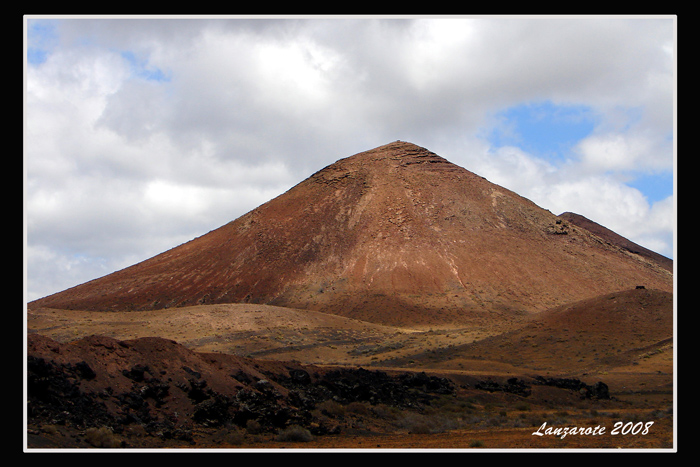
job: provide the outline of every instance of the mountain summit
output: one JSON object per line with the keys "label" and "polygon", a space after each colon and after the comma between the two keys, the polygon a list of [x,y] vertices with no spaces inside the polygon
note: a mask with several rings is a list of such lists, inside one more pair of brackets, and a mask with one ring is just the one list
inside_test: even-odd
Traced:
{"label": "mountain summit", "polygon": [[89,310],[151,310],[200,304],[249,302],[315,310],[384,324],[433,324],[463,322],[495,315],[506,318],[641,285],[671,292],[672,274],[647,258],[606,242],[600,237],[541,208],[530,201],[414,144],[398,141],[336,161],[283,194],[218,229],[133,266],[31,303],[35,306]]}

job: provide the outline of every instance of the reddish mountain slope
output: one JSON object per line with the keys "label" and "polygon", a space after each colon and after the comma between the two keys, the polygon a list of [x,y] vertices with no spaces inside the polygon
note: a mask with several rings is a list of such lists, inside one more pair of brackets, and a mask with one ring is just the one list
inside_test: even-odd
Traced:
{"label": "reddish mountain slope", "polygon": [[205,303],[253,302],[318,310],[386,324],[436,324],[480,318],[507,317],[641,285],[671,292],[673,275],[654,262],[609,243],[539,207],[532,202],[411,143],[396,142],[340,160],[318,172],[280,196],[216,230],[131,267],[29,304],[58,308],[93,310],[155,309]]}
{"label": "reddish mountain slope", "polygon": [[570,223],[583,228],[600,237],[607,242],[620,247],[630,252],[651,260],[657,263],[665,269],[672,272],[673,270],[673,260],[639,245],[627,239],[605,227],[579,214],[569,212],[565,212],[558,217]]}

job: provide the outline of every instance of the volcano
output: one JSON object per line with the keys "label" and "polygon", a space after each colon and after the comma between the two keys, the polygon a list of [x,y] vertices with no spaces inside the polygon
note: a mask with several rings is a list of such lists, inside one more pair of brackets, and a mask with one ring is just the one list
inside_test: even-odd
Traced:
{"label": "volcano", "polygon": [[590,231],[415,144],[397,141],[337,161],[307,178],[283,194],[222,227],[130,267],[33,302],[29,306],[101,311],[153,310],[202,304],[253,303],[312,310],[383,324],[416,324],[465,323],[493,315],[507,320],[571,302],[639,286],[672,292],[673,274],[654,259],[608,241]]}

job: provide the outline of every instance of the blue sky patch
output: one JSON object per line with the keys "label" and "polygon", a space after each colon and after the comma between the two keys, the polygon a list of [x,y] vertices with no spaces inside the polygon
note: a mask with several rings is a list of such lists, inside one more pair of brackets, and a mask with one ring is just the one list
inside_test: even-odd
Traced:
{"label": "blue sky patch", "polygon": [[557,105],[549,101],[524,104],[509,108],[497,114],[496,118],[500,123],[488,136],[489,141],[494,147],[510,146],[516,146],[529,153],[553,163],[564,160],[567,156],[570,150],[577,142],[591,134],[596,124],[596,116],[592,109],[586,106],[578,105]]}
{"label": "blue sky patch", "polygon": [[27,63],[31,65],[38,65],[46,61],[49,53],[58,42],[58,36],[56,30],[55,21],[49,20],[29,20],[27,23]]}
{"label": "blue sky patch", "polygon": [[156,67],[149,67],[147,60],[139,58],[138,56],[131,51],[122,51],[121,55],[130,65],[133,75],[146,80],[152,81],[165,82],[170,81],[171,76],[160,69]]}
{"label": "blue sky patch", "polygon": [[640,176],[625,184],[641,191],[650,203],[654,203],[665,199],[668,197],[673,195],[673,175],[672,171],[665,171],[667,172],[648,174]]}

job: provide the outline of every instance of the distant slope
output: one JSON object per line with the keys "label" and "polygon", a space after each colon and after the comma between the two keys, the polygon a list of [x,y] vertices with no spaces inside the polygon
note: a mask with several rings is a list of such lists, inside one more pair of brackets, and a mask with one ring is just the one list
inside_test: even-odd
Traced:
{"label": "distant slope", "polygon": [[630,252],[651,260],[655,262],[668,271],[673,271],[673,260],[670,259],[660,254],[643,247],[627,239],[607,228],[579,214],[569,212],[565,212],[558,217],[572,224],[586,229],[592,233],[613,244]]}
{"label": "distant slope", "polygon": [[671,345],[673,337],[673,295],[668,292],[645,289],[631,289],[580,301],[546,311],[536,317],[530,324],[519,329],[471,344],[453,347],[442,357],[446,360],[465,359],[476,359],[494,360],[529,369],[581,370],[604,366],[620,366],[632,364],[636,360]]}

